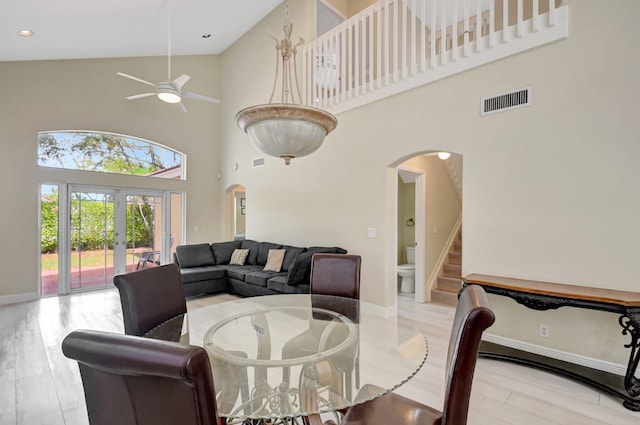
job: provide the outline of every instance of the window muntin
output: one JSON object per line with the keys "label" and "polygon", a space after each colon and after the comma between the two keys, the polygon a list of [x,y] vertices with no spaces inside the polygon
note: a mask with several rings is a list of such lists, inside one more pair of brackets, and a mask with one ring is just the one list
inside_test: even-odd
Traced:
{"label": "window muntin", "polygon": [[155,143],[134,137],[110,133],[83,131],[56,131],[52,132],[39,132],[38,137],[38,166],[121,174],[147,176],[161,178],[184,179],[184,154]]}

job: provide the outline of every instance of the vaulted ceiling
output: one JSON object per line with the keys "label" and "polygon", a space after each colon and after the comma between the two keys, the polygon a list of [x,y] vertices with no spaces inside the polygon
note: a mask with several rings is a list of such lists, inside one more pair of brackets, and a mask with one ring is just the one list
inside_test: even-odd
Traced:
{"label": "vaulted ceiling", "polygon": [[[65,59],[152,56],[167,56],[169,36],[171,32],[171,55],[187,55],[216,54],[222,52],[282,2],[282,0],[52,0],[0,0],[0,61]],[[18,30],[31,30],[34,34],[28,37],[18,35]]]}

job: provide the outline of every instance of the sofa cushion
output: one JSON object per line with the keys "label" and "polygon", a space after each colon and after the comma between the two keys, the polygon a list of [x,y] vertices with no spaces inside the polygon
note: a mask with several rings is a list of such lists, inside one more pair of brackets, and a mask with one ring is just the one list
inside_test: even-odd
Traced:
{"label": "sofa cushion", "polygon": [[240,248],[242,241],[230,241],[228,242],[211,243],[211,247],[216,264],[227,264],[229,263],[234,250]]}
{"label": "sofa cushion", "polygon": [[271,249],[269,251],[267,261],[262,271],[269,271],[277,273],[281,271],[284,258],[286,250],[284,249]]}
{"label": "sofa cushion", "polygon": [[181,276],[183,284],[200,281],[207,280],[224,279],[225,275],[225,269],[212,266],[205,267],[193,267],[189,268],[181,269]]}
{"label": "sofa cushion", "polygon": [[306,251],[306,252],[299,254],[296,258],[289,270],[287,278],[287,284],[292,286],[297,285],[304,282],[306,277],[306,284],[309,284],[308,277],[310,272],[311,258],[313,253]]}
{"label": "sofa cushion", "polygon": [[274,277],[273,277],[267,281],[267,288],[271,289],[280,293],[291,294],[297,294],[301,293],[305,294],[310,292],[310,284],[300,284],[293,286],[287,284],[287,275],[279,275]]}
{"label": "sofa cushion", "polygon": [[278,249],[282,248],[282,245],[268,242],[260,242],[259,244],[257,264],[264,266],[267,262],[269,250],[274,249]]}
{"label": "sofa cushion", "polygon": [[186,268],[206,266],[213,266],[215,262],[214,256],[210,245],[205,243],[201,244],[181,245],[176,247],[176,257],[181,268]]}
{"label": "sofa cushion", "polygon": [[252,240],[243,240],[240,249],[249,249],[249,253],[245,263],[250,265],[254,265],[258,263],[259,242]]}
{"label": "sofa cushion", "polygon": [[235,249],[232,254],[229,264],[232,265],[244,265],[245,262],[249,252],[249,249]]}
{"label": "sofa cushion", "polygon": [[267,282],[272,278],[281,274],[283,278],[286,277],[286,273],[279,273],[267,271],[256,271],[258,272],[253,272],[245,274],[245,282],[251,284],[264,287],[267,287]]}
{"label": "sofa cushion", "polygon": [[289,271],[287,282],[288,285],[309,284],[312,256],[316,253],[331,253],[346,254],[347,251],[338,247],[310,247],[304,252],[298,255],[295,260]]}
{"label": "sofa cushion", "polygon": [[260,271],[262,271],[262,266],[256,265],[246,265],[244,266],[234,266],[226,268],[226,273],[228,277],[242,281],[245,281],[245,276],[249,273]]}
{"label": "sofa cushion", "polygon": [[286,251],[282,267],[282,271],[289,271],[293,263],[298,255],[306,251],[306,248],[302,247],[298,247],[285,245],[283,247]]}

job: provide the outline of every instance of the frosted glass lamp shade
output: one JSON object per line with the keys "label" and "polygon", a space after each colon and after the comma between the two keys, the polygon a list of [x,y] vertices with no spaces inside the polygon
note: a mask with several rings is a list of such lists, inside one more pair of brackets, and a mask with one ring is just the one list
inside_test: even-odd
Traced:
{"label": "frosted glass lamp shade", "polygon": [[322,144],[326,135],[336,127],[338,121],[332,114],[316,108],[292,104],[266,104],[245,108],[236,114],[236,121],[239,127],[249,135],[252,145],[262,152],[268,155],[283,158],[286,164],[290,164],[291,159],[306,156],[316,151]]}
{"label": "frosted glass lamp shade", "polygon": [[157,97],[161,100],[167,103],[179,103],[181,100],[181,96],[179,92],[171,88],[165,88],[159,87],[157,91]]}

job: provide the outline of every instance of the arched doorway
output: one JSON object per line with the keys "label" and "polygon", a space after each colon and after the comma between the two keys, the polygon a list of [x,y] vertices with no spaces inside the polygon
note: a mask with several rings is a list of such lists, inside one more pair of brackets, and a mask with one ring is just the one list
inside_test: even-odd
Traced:
{"label": "arched doorway", "polygon": [[[415,294],[401,294],[405,296],[413,296],[416,302],[431,302],[432,289],[435,289],[448,257],[448,252],[461,227],[462,197],[462,155],[452,154],[446,159],[439,158],[437,151],[425,151],[405,157],[390,165],[396,170],[397,180],[395,198],[395,222],[396,236],[390,243],[394,244],[396,256],[389,260],[389,267],[397,268],[399,264],[405,263],[404,250],[407,241],[415,243]],[[409,219],[412,219],[411,237],[401,234],[407,232]],[[413,176],[412,184],[403,183],[402,176],[409,182]],[[415,205],[405,200],[414,197]],[[405,202],[404,208],[401,203],[404,196]]]}

